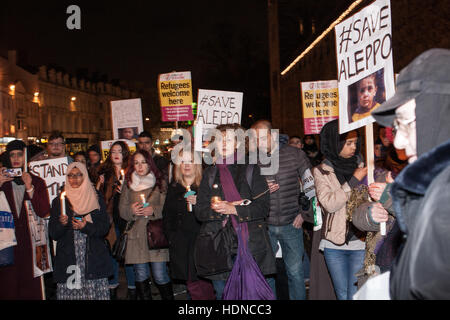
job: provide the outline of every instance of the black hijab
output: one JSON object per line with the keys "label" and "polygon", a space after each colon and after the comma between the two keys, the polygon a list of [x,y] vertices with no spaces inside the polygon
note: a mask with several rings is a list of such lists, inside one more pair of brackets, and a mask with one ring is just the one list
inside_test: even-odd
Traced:
{"label": "black hijab", "polygon": [[342,184],[351,179],[355,170],[358,166],[358,159],[357,155],[359,155],[361,148],[361,142],[358,134],[357,145],[355,155],[350,158],[344,158],[339,155],[345,144],[348,133],[339,134],[338,123],[337,119],[326,124],[322,129],[320,135],[320,144],[321,152],[332,165],[339,182]]}

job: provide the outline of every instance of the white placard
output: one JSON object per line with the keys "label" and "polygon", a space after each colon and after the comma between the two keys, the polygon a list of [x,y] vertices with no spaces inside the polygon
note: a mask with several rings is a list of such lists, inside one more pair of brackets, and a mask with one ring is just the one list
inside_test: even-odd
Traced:
{"label": "white placard", "polygon": [[44,180],[46,184],[50,202],[51,204],[55,196],[56,198],[61,187],[65,182],[65,177],[67,172],[68,162],[68,157],[60,157],[62,158],[50,159],[38,161],[29,162],[29,172],[35,175],[40,177]]}
{"label": "white placard", "polygon": [[[198,91],[197,114],[195,132],[202,132],[202,136],[204,135],[206,130],[215,128],[217,126],[223,124],[231,124],[236,123],[241,124],[242,113],[243,93],[241,92],[236,92],[213,90],[209,90],[199,89]],[[195,143],[195,150],[200,151],[202,150],[198,143],[204,141],[196,138]]]}
{"label": "white placard", "polygon": [[141,98],[131,99],[111,101],[112,126],[113,132],[113,139],[128,139],[130,140],[137,139],[138,134],[143,131],[143,122],[142,117]]}
{"label": "white placard", "polygon": [[377,0],[335,27],[339,91],[339,130],[341,134],[364,126],[376,120],[369,114],[381,105],[380,104],[394,95],[395,90],[393,64],[391,18],[391,6],[389,0]]}

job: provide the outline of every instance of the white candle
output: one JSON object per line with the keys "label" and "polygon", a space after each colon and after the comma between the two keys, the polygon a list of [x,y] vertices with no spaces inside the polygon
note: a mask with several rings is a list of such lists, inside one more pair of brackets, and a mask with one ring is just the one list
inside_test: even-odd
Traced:
{"label": "white candle", "polygon": [[386,234],[386,222],[381,222],[380,225],[380,234],[383,236],[387,235]]}
{"label": "white candle", "polygon": [[[187,206],[188,212],[192,212],[192,204],[189,202],[187,202]],[[189,184],[186,188],[187,191],[191,191]]]}
{"label": "white candle", "polygon": [[146,202],[145,195],[144,194],[140,194],[141,199],[143,206]]}
{"label": "white candle", "polygon": [[27,172],[27,149],[25,146],[23,153],[24,151],[24,172]]}
{"label": "white candle", "polygon": [[66,215],[65,199],[66,192],[65,191],[61,193],[61,209],[62,207],[61,213],[62,215]]}

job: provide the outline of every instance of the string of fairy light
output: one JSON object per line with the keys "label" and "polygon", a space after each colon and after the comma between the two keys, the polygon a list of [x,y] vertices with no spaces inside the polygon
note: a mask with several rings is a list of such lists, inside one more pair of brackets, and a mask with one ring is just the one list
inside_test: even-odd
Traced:
{"label": "string of fairy light", "polygon": [[336,20],[319,36],[297,57],[290,65],[281,72],[281,76],[284,76],[291,69],[310,51],[331,31],[333,30],[335,26],[344,20],[354,9],[357,6],[362,2],[365,0],[357,0],[350,5],[347,10],[342,13],[337,20]]}

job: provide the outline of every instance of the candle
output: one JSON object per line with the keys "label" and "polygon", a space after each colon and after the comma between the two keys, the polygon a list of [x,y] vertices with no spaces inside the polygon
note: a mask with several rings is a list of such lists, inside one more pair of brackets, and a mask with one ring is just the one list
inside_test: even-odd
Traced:
{"label": "candle", "polygon": [[[189,202],[187,202],[187,206],[188,212],[192,212],[192,204]],[[186,189],[188,192],[191,191],[189,184],[187,187],[186,185]]]}
{"label": "candle", "polygon": [[119,180],[120,180],[121,185],[122,185],[124,178],[124,171],[122,168],[120,171],[121,175]]}
{"label": "candle", "polygon": [[387,235],[386,234],[386,222],[381,222],[380,225],[380,234],[383,236]]}
{"label": "candle", "polygon": [[211,202],[214,203],[219,202],[221,201],[221,197],[219,196],[214,196],[211,198]]}
{"label": "candle", "polygon": [[61,202],[61,213],[62,215],[66,215],[65,199],[66,193],[65,191],[61,193],[61,198],[60,196]]}
{"label": "candle", "polygon": [[140,194],[141,200],[143,205],[145,205],[146,201],[145,196],[144,194]]}
{"label": "candle", "polygon": [[25,146],[23,153],[24,151],[24,172],[27,172],[27,149]]}

